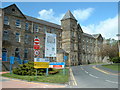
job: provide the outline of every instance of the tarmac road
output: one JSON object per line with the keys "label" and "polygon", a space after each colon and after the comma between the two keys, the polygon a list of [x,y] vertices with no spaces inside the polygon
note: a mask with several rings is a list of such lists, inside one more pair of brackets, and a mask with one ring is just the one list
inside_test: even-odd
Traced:
{"label": "tarmac road", "polygon": [[118,88],[118,75],[114,75],[106,73],[104,73],[93,68],[93,65],[86,65],[82,66],[75,66],[71,67],[72,69],[76,84],[72,87],[76,88]]}

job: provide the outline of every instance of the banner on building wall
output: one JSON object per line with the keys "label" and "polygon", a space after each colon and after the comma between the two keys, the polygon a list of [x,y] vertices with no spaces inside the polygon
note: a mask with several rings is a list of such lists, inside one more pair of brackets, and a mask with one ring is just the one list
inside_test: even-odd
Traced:
{"label": "banner on building wall", "polygon": [[56,57],[56,34],[46,33],[45,46],[45,57]]}

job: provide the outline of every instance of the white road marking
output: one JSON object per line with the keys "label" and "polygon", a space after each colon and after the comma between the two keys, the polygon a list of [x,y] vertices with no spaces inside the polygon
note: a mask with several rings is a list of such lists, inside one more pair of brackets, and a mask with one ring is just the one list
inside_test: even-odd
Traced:
{"label": "white road marking", "polygon": [[109,80],[104,80],[111,83],[115,83],[118,84],[118,82],[114,82]]}
{"label": "white road marking", "polygon": [[91,74],[89,74],[91,77],[98,78],[98,77]]}
{"label": "white road marking", "polygon": [[84,70],[82,66],[81,68],[83,70]]}
{"label": "white road marking", "polygon": [[73,85],[76,85],[77,87],[77,83],[74,76],[72,72],[72,69],[70,67],[71,74],[73,81]]}
{"label": "white road marking", "polygon": [[84,72],[89,73],[87,71]]}

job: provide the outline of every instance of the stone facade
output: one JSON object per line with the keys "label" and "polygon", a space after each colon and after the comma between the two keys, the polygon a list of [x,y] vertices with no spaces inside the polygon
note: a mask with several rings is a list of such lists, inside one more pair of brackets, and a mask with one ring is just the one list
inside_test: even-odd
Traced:
{"label": "stone facade", "polygon": [[45,50],[45,32],[57,34],[57,57],[55,58],[50,58],[51,61],[63,61],[64,54],[68,56],[68,61],[66,62],[70,65],[77,65],[84,64],[90,62],[101,62],[102,60],[101,56],[98,57],[98,52],[102,47],[103,38],[102,38],[101,34],[92,35],[84,33],[80,25],[74,17],[70,11],[67,12],[61,21],[61,26],[56,24],[52,23],[42,20],[29,16],[24,15],[15,4],[14,4],[2,9],[4,13],[4,17],[3,18],[4,22],[3,27],[2,52],[7,52],[7,57],[11,56],[13,53],[15,57],[19,57],[18,56],[23,60],[33,60],[34,58],[33,41],[36,36],[40,38],[40,56],[42,59],[45,55],[44,56]]}
{"label": "stone facade", "polygon": [[2,36],[3,24],[3,18],[2,20],[3,16],[2,9],[0,9],[0,59],[2,56]]}

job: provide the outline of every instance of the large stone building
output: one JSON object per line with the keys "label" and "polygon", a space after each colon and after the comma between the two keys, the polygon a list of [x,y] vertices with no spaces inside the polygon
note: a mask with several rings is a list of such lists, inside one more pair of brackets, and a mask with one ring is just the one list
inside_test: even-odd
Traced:
{"label": "large stone building", "polygon": [[3,29],[2,50],[2,56],[4,60],[8,60],[7,59],[6,57],[10,57],[13,53],[15,57],[19,57],[23,60],[34,60],[34,55],[33,42],[35,37],[39,37],[40,39],[40,58],[44,58],[45,54],[45,32],[57,34],[57,57],[55,58],[50,58],[51,61],[63,61],[63,58],[65,55],[68,56],[68,60],[66,62],[70,64],[68,65],[76,65],[94,62],[101,62],[102,60],[102,58],[98,53],[102,47],[103,38],[102,38],[101,34],[91,35],[83,32],[82,28],[81,28],[80,24],[78,24],[76,19],[75,18],[69,10],[68,11],[64,16],[61,21],[61,26],[56,24],[39,19],[29,16],[24,15],[20,10],[15,4],[11,5],[2,9],[3,13]]}

